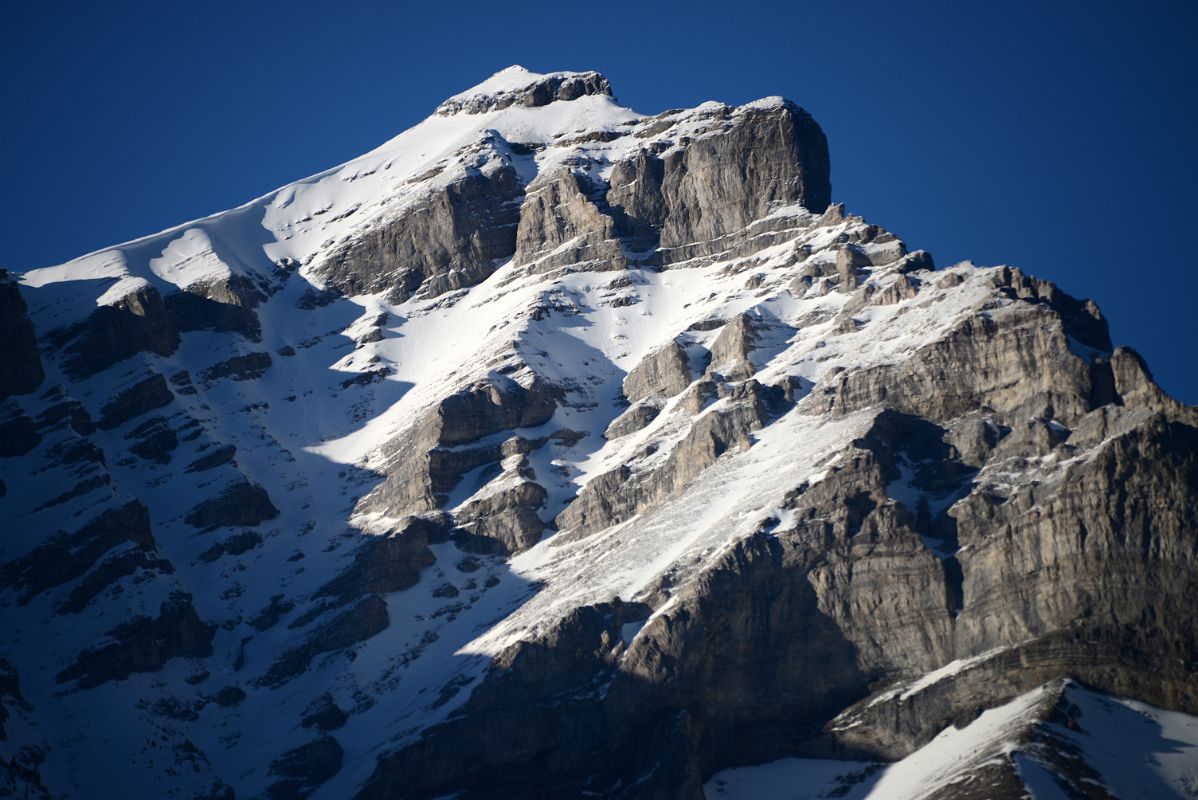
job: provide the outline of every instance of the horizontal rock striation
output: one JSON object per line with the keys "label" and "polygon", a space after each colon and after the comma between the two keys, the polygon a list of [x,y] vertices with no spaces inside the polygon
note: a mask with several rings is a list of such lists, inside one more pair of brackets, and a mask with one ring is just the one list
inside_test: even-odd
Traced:
{"label": "horizontal rock striation", "polygon": [[[963,731],[978,715],[1039,691],[1042,701],[995,741],[1030,748],[1060,787],[1097,792],[1048,719],[1079,721],[1068,699],[1107,693],[1198,715],[1198,412],[1162,393],[1140,355],[1113,343],[1098,307],[1011,267],[948,266],[832,202],[827,140],[807,112],[779,98],[642,115],[618,106],[598,73],[533,74],[515,67],[446,102],[426,121],[362,157],[223,213],[0,283],[0,519],[0,780],[50,796],[141,794],[166,797],[588,797],[699,800],[717,772],[787,757],[894,761]],[[934,797],[1021,794],[1020,757],[976,748]]]}

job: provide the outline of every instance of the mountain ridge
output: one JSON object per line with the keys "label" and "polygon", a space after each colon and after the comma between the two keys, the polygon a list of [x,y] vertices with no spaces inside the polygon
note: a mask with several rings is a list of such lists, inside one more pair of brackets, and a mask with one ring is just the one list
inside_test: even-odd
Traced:
{"label": "mountain ridge", "polygon": [[[931,256],[832,202],[827,142],[813,118],[782,98],[641,115],[618,106],[599,73],[530,73],[508,68],[370,153],[221,213],[3,282],[0,297],[15,333],[2,346],[5,514],[17,528],[0,546],[9,715],[23,727],[1,752],[42,776],[49,794],[123,795],[129,787],[100,779],[106,763],[126,763],[142,789],[164,796],[583,796],[699,798],[713,772],[791,755],[900,760],[956,720],[1065,677],[1166,708],[1198,713],[1193,609],[1198,413],[1161,393],[1135,351],[1113,347],[1098,307],[1010,267],[933,266]],[[105,730],[113,714],[129,726],[119,739]]]}

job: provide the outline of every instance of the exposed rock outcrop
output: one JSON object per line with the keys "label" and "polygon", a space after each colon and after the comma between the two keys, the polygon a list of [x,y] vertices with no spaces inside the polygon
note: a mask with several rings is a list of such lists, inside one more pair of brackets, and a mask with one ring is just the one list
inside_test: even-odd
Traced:
{"label": "exposed rock outcrop", "polygon": [[285,753],[270,764],[270,774],[279,776],[283,779],[272,784],[266,792],[272,800],[297,800],[308,797],[314,789],[326,782],[340,770],[342,765],[343,749],[334,737],[323,736],[315,740]]}
{"label": "exposed rock outcrop", "polygon": [[102,406],[97,426],[102,430],[110,430],[119,426],[152,410],[166,406],[174,400],[174,395],[170,390],[164,377],[159,374],[153,374],[117,394]]}
{"label": "exposed rock outcrop", "polygon": [[565,265],[586,265],[594,268],[610,270],[622,269],[626,264],[613,217],[601,210],[592,198],[598,192],[586,176],[577,174],[567,167],[541,177],[528,186],[520,212],[514,259],[518,264],[532,264],[539,272]]}
{"label": "exposed rock outcrop", "polygon": [[385,600],[377,595],[370,595],[351,609],[328,621],[299,646],[283,654],[269,669],[258,682],[262,685],[273,687],[279,686],[306,670],[317,656],[357,644],[386,629],[389,621]]}
{"label": "exposed rock outcrop", "polygon": [[173,354],[182,341],[158,290],[143,284],[111,304],[98,307],[84,321],[64,329],[51,332],[48,338],[64,352],[63,367],[72,378],[79,379],[93,375],[140,352],[149,352],[164,356]]}
{"label": "exposed rock outcrop", "polygon": [[[1038,707],[954,768],[973,782],[938,785],[933,798],[1022,792],[1021,758],[1034,756],[1065,794],[1102,794],[1060,737],[1078,718],[1066,682],[1198,714],[1198,411],[1166,396],[1134,350],[1114,348],[1099,309],[1013,268],[957,264],[935,273],[930,255],[831,202],[827,142],[808,114],[780,98],[643,115],[617,106],[602,75],[508,71],[448,101],[422,125],[361,157],[227,212],[28,274],[0,291],[9,337],[1,349],[1,404],[0,782],[41,794],[186,797],[606,798],[700,800],[714,772],[789,757],[894,760],[965,730],[979,714],[1039,691]],[[33,392],[35,361],[55,384]]]}
{"label": "exposed rock outcrop", "polygon": [[224,526],[254,526],[277,516],[279,512],[264,488],[245,479],[241,479],[227,486],[217,495],[200,502],[189,511],[184,519],[187,524],[200,529],[209,530]]}
{"label": "exposed rock outcrop", "polygon": [[[106,553],[123,543],[131,543],[142,552],[152,552],[156,546],[151,529],[148,511],[141,502],[134,500],[120,507],[103,512],[68,536],[59,535],[40,545],[27,554],[5,565],[0,573],[6,586],[19,589],[23,603],[49,588],[62,585],[83,575]],[[103,581],[105,587],[111,581]]]}
{"label": "exposed rock outcrop", "polygon": [[350,568],[319,590],[318,596],[329,596],[346,600],[364,594],[376,594],[400,591],[415,585],[422,569],[436,561],[428,545],[432,542],[445,540],[445,532],[438,521],[413,516],[405,520],[394,533],[370,537],[356,554]]}
{"label": "exposed rock outcrop", "polygon": [[169,294],[163,299],[167,313],[179,332],[202,330],[238,332],[251,341],[259,341],[261,334],[261,324],[255,311],[256,307],[266,299],[270,287],[261,287],[244,275],[231,275],[222,279],[198,281],[186,287],[185,291]]}
{"label": "exposed rock outcrop", "polygon": [[671,397],[681,392],[689,386],[692,380],[687,353],[676,340],[672,340],[663,347],[650,353],[635,367],[628,373],[623,382],[624,394],[630,402],[634,403],[653,396]]}
{"label": "exposed rock outcrop", "polygon": [[610,423],[604,434],[607,439],[614,439],[631,434],[644,428],[655,419],[661,413],[661,406],[650,399],[633,404]]}
{"label": "exposed rock outcrop", "polygon": [[37,423],[24,412],[20,407],[13,406],[0,425],[0,458],[14,458],[27,454],[43,440]]}
{"label": "exposed rock outcrop", "polygon": [[468,504],[456,514],[456,523],[476,536],[480,536],[499,541],[505,553],[517,553],[527,549],[538,541],[545,526],[537,512],[545,503],[548,496],[544,487],[530,480],[519,480],[514,485]]}
{"label": "exposed rock outcrop", "polygon": [[158,671],[168,660],[178,657],[205,657],[211,655],[215,627],[202,622],[192,605],[190,596],[184,593],[176,593],[163,602],[157,617],[142,617],[120,625],[105,634],[111,643],[84,651],[72,665],[58,674],[55,679],[60,683],[75,681],[78,688],[87,689],[109,681],[121,680],[135,673]]}
{"label": "exposed rock outcrop", "polygon": [[0,402],[12,395],[29,393],[38,387],[44,378],[44,372],[38,349],[35,330],[26,305],[15,282],[9,279],[5,271],[0,270]]}
{"label": "exposed rock outcrop", "polygon": [[501,431],[541,425],[552,417],[559,394],[557,388],[535,375],[528,386],[500,374],[492,374],[485,383],[477,384],[447,397],[437,406],[435,423],[439,431],[437,439],[441,445],[453,445],[474,441],[484,436]]}
{"label": "exposed rock outcrop", "polygon": [[710,351],[711,355],[709,371],[719,373],[725,380],[743,380],[755,373],[755,368],[748,356],[755,348],[758,336],[756,323],[746,314],[737,314],[725,324],[711,346]]}
{"label": "exposed rock outcrop", "polygon": [[671,264],[724,251],[734,243],[723,238],[744,231],[752,222],[766,217],[773,206],[796,203],[817,214],[823,211],[830,201],[829,163],[826,139],[818,125],[807,113],[790,102],[761,101],[739,109],[722,108],[712,112],[712,127],[719,127],[720,135],[702,136],[682,147],[672,149],[660,158],[648,153],[637,154],[627,165],[613,169],[607,200],[624,223],[622,232],[641,250],[650,245],[660,246],[662,263]]}
{"label": "exposed rock outcrop", "polygon": [[788,406],[781,389],[763,386],[753,379],[734,386],[725,408],[710,411],[697,418],[684,438],[675,445],[667,457],[644,469],[623,465],[597,476],[585,485],[576,499],[556,517],[556,526],[578,537],[627,520],[640,511],[673,496],[729,449],[748,449],[750,433],[759,429]]}
{"label": "exposed rock outcrop", "polygon": [[449,99],[436,108],[436,114],[444,116],[458,113],[475,114],[499,110],[513,106],[528,107],[541,107],[555,101],[570,101],[586,95],[611,95],[611,88],[607,79],[597,72],[570,73],[554,73],[539,77],[519,66],[512,66],[496,74],[495,79],[503,78],[502,85],[491,91],[485,91],[486,86]]}
{"label": "exposed rock outcrop", "polygon": [[232,358],[214,365],[201,373],[201,379],[207,382],[212,382],[223,379],[228,379],[241,381],[257,379],[263,375],[272,363],[271,355],[265,352],[254,352]]}
{"label": "exposed rock outcrop", "polygon": [[393,300],[402,301],[421,291],[430,296],[477,284],[492,273],[498,260],[512,256],[516,247],[516,231],[523,188],[518,172],[509,164],[501,163],[488,169],[470,168],[460,179],[430,191],[423,201],[389,224],[377,228],[359,237],[331,256],[320,269],[320,275],[339,291],[348,295],[387,291]]}

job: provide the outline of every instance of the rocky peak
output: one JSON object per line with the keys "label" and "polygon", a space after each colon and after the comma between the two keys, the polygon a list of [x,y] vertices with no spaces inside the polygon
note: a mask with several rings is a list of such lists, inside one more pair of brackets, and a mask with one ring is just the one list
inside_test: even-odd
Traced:
{"label": "rocky peak", "polygon": [[556,101],[571,101],[586,95],[612,95],[608,78],[594,71],[578,72],[555,72],[547,74],[534,73],[519,65],[513,65],[496,73],[481,83],[446,100],[436,110],[437,115],[446,116],[460,113],[477,114],[504,109],[513,106],[536,107],[544,106]]}
{"label": "rocky peak", "polygon": [[[827,140],[812,116],[780,97],[642,115],[614,103],[602,75],[509,69],[446,102],[442,110],[369,153],[234,209],[0,283],[0,797],[21,794],[20,781],[57,796],[154,797],[606,797],[612,800],[704,800],[703,777],[788,756],[862,758],[836,773],[870,779],[886,759],[910,771],[961,733],[969,747],[938,787],[978,769],[1015,781],[1007,732],[1037,742],[1034,722],[1088,701],[1061,682],[1198,714],[1198,411],[1166,397],[1134,351],[1114,347],[1099,309],[1013,267],[947,266],[832,201]],[[1001,796],[977,782],[917,797]],[[716,779],[705,800],[733,800],[734,776]],[[1131,760],[1173,756],[1152,741]]]}

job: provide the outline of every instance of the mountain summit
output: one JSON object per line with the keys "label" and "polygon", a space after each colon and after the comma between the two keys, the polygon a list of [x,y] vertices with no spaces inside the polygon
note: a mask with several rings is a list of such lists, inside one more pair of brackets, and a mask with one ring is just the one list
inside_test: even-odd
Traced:
{"label": "mountain summit", "polygon": [[532,107],[544,106],[555,101],[570,101],[588,95],[612,95],[607,78],[596,72],[557,72],[546,75],[531,72],[520,65],[513,65],[495,74],[485,81],[448,99],[438,107],[436,114],[445,115],[457,113],[483,113],[513,106]]}
{"label": "mountain summit", "polygon": [[429,118],[363,156],[224,212],[54,266],[0,277],[0,749],[0,792],[33,797],[704,798],[772,796],[1015,797],[1053,785],[1069,796],[1119,796],[1128,785],[1182,797],[1198,779],[1198,587],[1198,412],[1164,395],[1135,351],[1113,345],[1098,307],[1011,267],[948,266],[832,202],[827,140],[809,113],[780,98],[643,115],[619,105],[598,72],[536,74],[515,66],[442,103]]}

